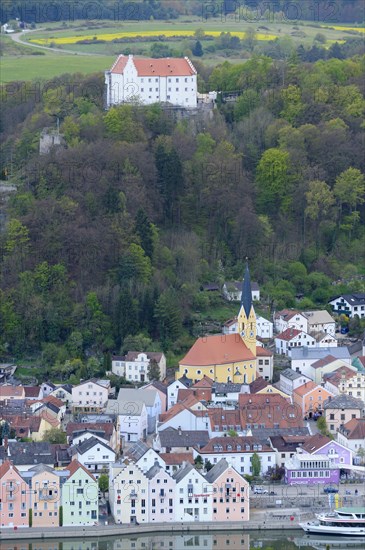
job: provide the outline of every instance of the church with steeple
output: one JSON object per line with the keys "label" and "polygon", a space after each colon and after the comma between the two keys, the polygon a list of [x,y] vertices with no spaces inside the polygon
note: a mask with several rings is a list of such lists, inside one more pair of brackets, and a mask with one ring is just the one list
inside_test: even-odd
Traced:
{"label": "church with steeple", "polygon": [[248,384],[256,380],[257,362],[256,333],[256,317],[252,302],[252,294],[249,268],[246,264],[240,308],[238,314],[238,334],[219,334],[198,338],[186,355],[180,362],[176,376],[177,380],[184,375],[195,381],[199,380],[206,376],[217,382],[226,383]]}

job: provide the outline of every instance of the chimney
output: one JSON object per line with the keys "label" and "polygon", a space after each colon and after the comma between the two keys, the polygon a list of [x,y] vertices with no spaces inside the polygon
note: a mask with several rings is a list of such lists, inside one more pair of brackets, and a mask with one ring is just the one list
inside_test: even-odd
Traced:
{"label": "chimney", "polygon": [[180,437],[182,434],[181,426],[178,427],[178,433]]}
{"label": "chimney", "polygon": [[3,441],[3,445],[6,452],[8,448],[8,437],[4,437]]}

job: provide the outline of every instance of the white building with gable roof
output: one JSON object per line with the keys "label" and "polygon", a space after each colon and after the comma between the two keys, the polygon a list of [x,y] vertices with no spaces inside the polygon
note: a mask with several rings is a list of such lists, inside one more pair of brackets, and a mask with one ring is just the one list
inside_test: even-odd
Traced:
{"label": "white building with gable roof", "polygon": [[132,55],[127,56],[120,55],[115,62],[110,70],[105,72],[105,82],[107,87],[106,100],[107,108],[118,104],[136,101],[144,105],[156,103],[169,103],[175,106],[189,108],[197,108],[197,72],[188,57],[182,58],[164,58],[160,59],[148,58],[137,58]]}

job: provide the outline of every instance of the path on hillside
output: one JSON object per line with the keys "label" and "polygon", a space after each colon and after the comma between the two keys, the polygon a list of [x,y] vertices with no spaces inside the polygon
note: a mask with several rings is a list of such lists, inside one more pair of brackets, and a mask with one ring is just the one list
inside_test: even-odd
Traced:
{"label": "path on hillside", "polygon": [[36,44],[31,44],[26,41],[21,39],[20,37],[32,32],[36,32],[42,29],[36,29],[32,30],[25,30],[27,31],[11,34],[13,33],[7,35],[15,42],[23,46],[31,48],[35,48],[48,51],[57,54],[79,55],[84,56],[103,56],[106,54],[101,54],[86,52],[82,52],[67,50],[65,49],[53,48]]}

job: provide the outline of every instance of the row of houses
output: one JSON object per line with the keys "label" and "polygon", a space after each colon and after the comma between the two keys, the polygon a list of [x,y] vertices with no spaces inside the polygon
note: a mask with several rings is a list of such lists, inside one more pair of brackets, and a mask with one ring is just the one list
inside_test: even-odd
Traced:
{"label": "row of houses", "polygon": [[117,524],[165,522],[188,522],[199,521],[203,522],[222,521],[249,521],[249,484],[223,457],[208,473],[195,467],[191,463],[183,461],[180,468],[171,475],[163,469],[158,460],[147,470],[142,468],[135,462],[128,460],[111,465],[110,478],[109,502],[112,515]]}
{"label": "row of houses", "polygon": [[6,459],[0,467],[0,488],[1,492],[0,511],[0,527],[5,528],[38,527],[45,527],[56,528],[61,525],[70,526],[86,526],[95,525],[98,521],[98,486],[94,477],[80,464],[76,461],[71,462],[64,470],[57,470],[42,463],[35,465],[28,470],[22,472],[10,461]]}

